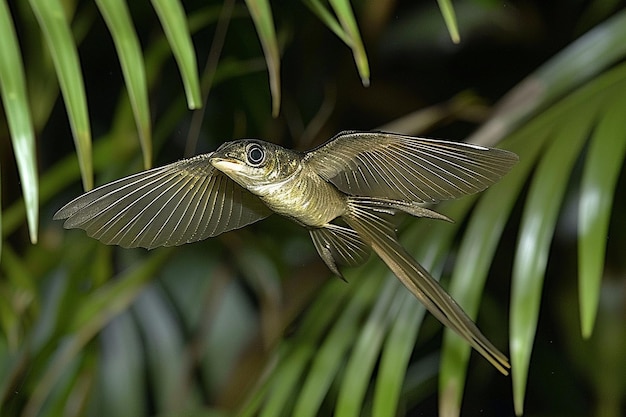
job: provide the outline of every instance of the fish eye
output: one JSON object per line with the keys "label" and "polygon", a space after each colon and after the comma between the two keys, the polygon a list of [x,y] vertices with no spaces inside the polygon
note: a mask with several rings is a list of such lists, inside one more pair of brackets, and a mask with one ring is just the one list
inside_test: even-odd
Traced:
{"label": "fish eye", "polygon": [[248,145],[246,151],[247,162],[254,167],[258,167],[262,165],[265,161],[266,157],[265,151],[259,144],[253,143]]}

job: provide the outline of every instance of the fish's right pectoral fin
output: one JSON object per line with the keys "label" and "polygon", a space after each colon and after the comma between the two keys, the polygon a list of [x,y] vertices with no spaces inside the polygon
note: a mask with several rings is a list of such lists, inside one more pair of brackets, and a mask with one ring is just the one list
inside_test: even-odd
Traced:
{"label": "fish's right pectoral fin", "polygon": [[323,228],[310,229],[309,231],[316,250],[322,259],[333,273],[345,280],[337,265],[358,266],[365,262],[370,257],[370,249],[368,245],[362,241],[358,234],[350,228],[333,224],[330,224]]}

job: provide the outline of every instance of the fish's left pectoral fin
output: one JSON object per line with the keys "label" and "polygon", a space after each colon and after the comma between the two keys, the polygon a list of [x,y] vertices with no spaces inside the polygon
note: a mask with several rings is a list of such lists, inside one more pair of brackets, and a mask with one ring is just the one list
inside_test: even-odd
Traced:
{"label": "fish's left pectoral fin", "polygon": [[389,203],[394,209],[398,210],[415,217],[424,217],[433,219],[442,220],[454,223],[454,220],[441,213],[429,209],[419,205],[418,203],[410,202],[398,201],[394,201]]}
{"label": "fish's left pectoral fin", "polygon": [[398,200],[379,198],[353,196],[349,196],[349,201],[362,207],[370,209],[377,213],[394,215],[399,212],[405,213],[415,217],[422,217],[440,220],[444,220],[452,223],[455,221],[445,215],[424,207],[421,203],[417,202]]}
{"label": "fish's left pectoral fin", "polygon": [[135,247],[153,248],[163,246],[176,246],[201,240],[243,227],[267,217],[273,213],[258,197],[236,183],[210,163],[212,154],[204,154],[167,165],[138,173],[101,186],[69,202],[54,215],[55,220],[65,219],[64,228],[82,228],[90,236],[106,244],[113,244],[128,248]]}
{"label": "fish's left pectoral fin", "polygon": [[345,280],[337,265],[358,266],[365,262],[370,257],[370,250],[368,245],[362,241],[358,234],[350,228],[329,223],[326,227],[311,229],[309,231],[316,250],[331,271],[345,281]]}

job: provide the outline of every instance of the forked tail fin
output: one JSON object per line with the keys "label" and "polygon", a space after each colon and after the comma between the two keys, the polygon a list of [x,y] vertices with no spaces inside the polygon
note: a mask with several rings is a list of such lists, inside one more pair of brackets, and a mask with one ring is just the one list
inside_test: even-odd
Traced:
{"label": "forked tail fin", "polygon": [[379,213],[372,209],[365,198],[354,197],[348,198],[349,214],[343,218],[372,248],[416,298],[418,298],[431,313],[446,326],[452,329],[464,339],[502,373],[507,375],[510,367],[507,357],[496,348],[481,332],[475,324],[455,301],[423,267],[416,262],[402,246],[397,238],[392,224]]}

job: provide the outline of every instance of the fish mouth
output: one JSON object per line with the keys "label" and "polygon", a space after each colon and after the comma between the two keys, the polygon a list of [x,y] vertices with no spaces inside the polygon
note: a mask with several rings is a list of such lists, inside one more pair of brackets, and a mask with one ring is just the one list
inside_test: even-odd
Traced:
{"label": "fish mouth", "polygon": [[215,157],[210,159],[210,163],[217,169],[225,173],[234,172],[241,172],[242,168],[242,163],[234,159],[226,158]]}
{"label": "fish mouth", "polygon": [[214,168],[221,172],[239,185],[247,189],[254,182],[254,178],[251,177],[247,166],[242,161],[232,158],[226,158],[217,157],[211,158],[210,162]]}

